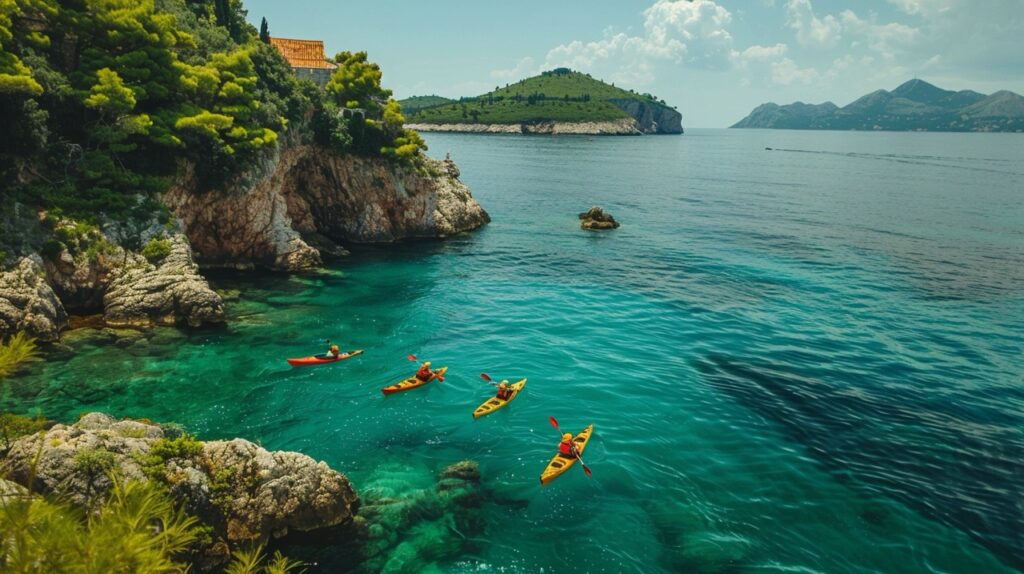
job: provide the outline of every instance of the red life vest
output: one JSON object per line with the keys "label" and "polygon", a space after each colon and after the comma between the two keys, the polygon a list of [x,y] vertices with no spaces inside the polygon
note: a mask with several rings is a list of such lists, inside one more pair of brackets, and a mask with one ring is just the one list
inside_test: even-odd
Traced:
{"label": "red life vest", "polygon": [[425,381],[430,379],[433,375],[432,371],[426,367],[422,367],[416,372],[416,377],[420,379]]}
{"label": "red life vest", "polygon": [[573,451],[573,441],[567,442],[560,442],[559,446],[559,450],[560,454],[567,456],[574,456]]}

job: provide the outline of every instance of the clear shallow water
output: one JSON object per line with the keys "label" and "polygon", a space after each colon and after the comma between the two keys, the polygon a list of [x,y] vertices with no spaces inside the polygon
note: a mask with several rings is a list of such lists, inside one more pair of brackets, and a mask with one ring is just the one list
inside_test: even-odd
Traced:
{"label": "clear shallow water", "polygon": [[[159,329],[147,341],[113,344],[87,332],[68,337],[79,354],[41,366],[5,387],[1,406],[66,419],[88,410],[181,423],[205,439],[242,436],[274,449],[300,450],[347,473],[361,491],[397,477],[428,485],[440,467],[464,457],[480,461],[488,493],[485,532],[467,532],[458,550],[423,558],[442,571],[569,572],[1010,572],[1024,564],[1024,140],[1016,135],[860,133],[696,130],[682,137],[602,138],[427,135],[435,157],[449,151],[495,222],[478,233],[440,243],[360,250],[327,272],[310,277],[260,276],[220,277],[214,285],[241,291],[226,332],[185,334]],[[545,421],[550,414],[573,432],[593,421],[596,433],[584,456],[595,473],[591,480],[575,469],[542,491],[536,481],[558,438]],[[446,382],[384,399],[377,389],[410,373],[407,352],[451,367]],[[506,409],[473,423],[470,412],[491,393],[477,373],[529,379],[525,392]],[[282,358],[319,351],[324,336],[368,352],[337,366],[291,370]],[[605,235],[581,232],[574,214],[601,203],[625,224]]]}

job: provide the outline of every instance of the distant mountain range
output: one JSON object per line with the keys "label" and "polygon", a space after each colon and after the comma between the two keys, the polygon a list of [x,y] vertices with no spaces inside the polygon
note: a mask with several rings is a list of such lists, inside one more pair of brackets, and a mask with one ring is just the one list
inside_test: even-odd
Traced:
{"label": "distant mountain range", "polygon": [[1024,132],[1024,97],[1009,91],[999,91],[987,96],[971,90],[955,91],[945,90],[922,80],[915,79],[902,84],[893,91],[879,90],[868,94],[841,108],[830,102],[815,105],[798,102],[786,105],[767,103],[757,107],[748,116],[730,127],[738,128],[917,131],[971,131]]}

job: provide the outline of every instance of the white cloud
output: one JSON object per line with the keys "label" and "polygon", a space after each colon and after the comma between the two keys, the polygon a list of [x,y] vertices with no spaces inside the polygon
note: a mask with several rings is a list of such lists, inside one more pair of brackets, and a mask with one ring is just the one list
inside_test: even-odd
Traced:
{"label": "white cloud", "polygon": [[823,18],[818,18],[815,14],[810,0],[788,0],[786,5],[787,13],[787,23],[796,33],[797,41],[802,45],[809,45],[831,47],[837,44],[841,36],[841,23],[832,15],[827,15]]}
{"label": "white cloud", "polygon": [[490,72],[491,77],[497,80],[510,81],[517,81],[522,78],[536,73],[535,60],[528,56],[521,59],[514,67],[506,69],[497,69]]}
{"label": "white cloud", "polygon": [[647,83],[653,79],[653,68],[659,62],[681,63],[693,67],[716,69],[729,67],[733,52],[733,39],[727,28],[732,19],[732,13],[712,0],[657,0],[643,12],[644,22],[642,33],[633,35],[610,28],[606,29],[601,39],[587,42],[576,40],[557,46],[549,51],[541,69],[564,66],[609,74],[615,80]]}
{"label": "white cloud", "polygon": [[771,75],[772,82],[779,85],[809,84],[819,78],[820,74],[814,68],[800,68],[794,61],[789,58],[785,58],[770,65]]}
{"label": "white cloud", "polygon": [[873,16],[870,20],[861,19],[852,10],[845,10],[840,15],[840,19],[845,30],[849,31],[850,35],[862,39],[867,46],[887,60],[891,60],[908,48],[916,44],[921,39],[921,32],[916,28],[904,24],[893,22],[882,24],[878,24]]}

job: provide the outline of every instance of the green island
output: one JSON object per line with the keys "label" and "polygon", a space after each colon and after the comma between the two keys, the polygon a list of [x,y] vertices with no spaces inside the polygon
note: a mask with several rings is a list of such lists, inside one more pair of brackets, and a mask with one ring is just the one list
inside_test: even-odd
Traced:
{"label": "green island", "polygon": [[587,74],[565,68],[557,68],[474,97],[465,97],[455,100],[431,96],[419,96],[400,101],[411,125],[422,131],[519,131],[525,133],[602,133],[623,134],[656,133],[682,133],[681,116],[674,108],[650,94],[642,94],[601,81]]}

